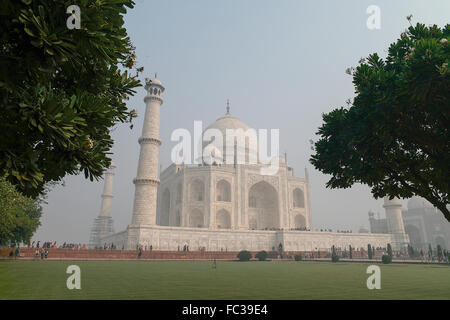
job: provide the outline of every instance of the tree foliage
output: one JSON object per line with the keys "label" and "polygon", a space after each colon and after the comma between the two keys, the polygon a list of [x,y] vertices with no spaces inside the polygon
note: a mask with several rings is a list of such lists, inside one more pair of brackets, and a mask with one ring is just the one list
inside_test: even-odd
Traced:
{"label": "tree foliage", "polygon": [[2,177],[0,177],[0,246],[29,242],[32,236],[40,224],[39,220],[42,212],[41,203],[41,199],[33,199],[22,194],[16,190],[16,188]]}
{"label": "tree foliage", "polygon": [[392,262],[392,256],[387,254],[383,254],[382,257],[382,263],[384,264],[388,264]]}
{"label": "tree foliage", "polygon": [[441,245],[438,244],[437,247],[437,256],[439,261],[442,261],[443,257],[443,251]]}
{"label": "tree foliage", "polygon": [[260,251],[255,254],[255,259],[256,257],[259,261],[263,261],[267,260],[268,253],[267,252],[263,250],[264,251]]}
{"label": "tree foliage", "polygon": [[387,256],[388,254],[391,258],[393,257],[393,253],[391,244],[389,242],[387,245]]}
{"label": "tree foliage", "polygon": [[237,259],[238,257],[239,261],[248,261],[252,258],[252,254],[248,251],[247,250],[244,250],[240,251],[237,255]]}
{"label": "tree foliage", "polygon": [[414,258],[416,255],[416,253],[413,247],[412,247],[409,243],[407,247],[408,253],[408,255],[411,257],[409,258]]}
{"label": "tree foliage", "polygon": [[318,131],[320,138],[315,144],[315,153],[309,161],[323,173],[333,175],[327,183],[327,187],[336,188],[347,188],[356,183],[368,184],[376,199],[384,196],[407,198],[417,195],[427,199],[443,213],[450,222],[449,204],[450,174],[450,142],[449,135],[450,123],[449,92],[450,25],[440,28],[435,25],[427,27],[421,23],[408,28],[395,43],[390,45],[386,59],[382,59],[375,53],[362,60],[356,69],[347,71],[353,75],[356,96],[349,107],[342,107],[323,115],[323,124]]}
{"label": "tree foliage", "polygon": [[[61,180],[65,175],[83,172],[89,180],[98,179],[110,164],[109,152],[113,143],[109,130],[117,123],[129,121],[133,115],[126,107],[126,100],[140,84],[136,75],[131,75],[127,68],[133,68],[135,61],[134,49],[124,27],[123,14],[135,4],[130,0],[100,1],[92,0],[3,0],[0,5],[0,132],[0,175],[4,176],[24,194],[36,197],[43,192],[46,183]],[[71,5],[79,5],[81,12],[81,29],[68,29],[66,22],[69,17],[65,10]]]}
{"label": "tree foliage", "polygon": [[331,249],[332,253],[331,254],[331,261],[334,262],[338,262],[339,260],[339,256],[337,255],[335,246],[333,245]]}

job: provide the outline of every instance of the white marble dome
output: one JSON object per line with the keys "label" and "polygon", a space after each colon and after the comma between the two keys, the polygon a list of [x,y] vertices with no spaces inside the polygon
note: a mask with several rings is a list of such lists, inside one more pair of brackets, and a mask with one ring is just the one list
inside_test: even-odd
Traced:
{"label": "white marble dome", "polygon": [[152,84],[161,85],[162,87],[162,84],[160,80],[157,78],[155,77],[150,80]]}
{"label": "white marble dome", "polygon": [[432,208],[433,208],[433,205],[427,200],[423,198],[415,196],[408,200],[407,204],[408,210],[413,209]]}
{"label": "white marble dome", "polygon": [[[220,153],[223,157],[223,163],[226,163],[226,159],[227,151],[226,145],[227,129],[236,130],[242,129],[243,133],[251,131],[246,131],[252,128],[246,124],[238,118],[234,116],[233,117],[228,111],[225,115],[219,118],[213,123],[206,128],[203,133],[204,138],[209,129],[213,129],[219,130],[223,136],[222,147],[222,152],[216,152],[216,156]],[[237,147],[237,154],[242,155],[247,163],[250,159],[250,155],[257,159],[258,152],[257,139],[257,132],[254,130],[256,139],[252,146],[249,138],[245,138],[245,149]],[[211,144],[211,140],[203,142],[203,150]],[[215,147],[213,148],[217,149],[217,145],[212,141]],[[210,133],[214,132],[211,130]]]}
{"label": "white marble dome", "polygon": [[228,113],[223,116],[219,118],[213,123],[205,129],[205,131],[209,129],[217,129],[221,131],[224,137],[226,133],[226,129],[241,129],[246,130],[251,128],[243,122],[238,118],[233,116],[229,113]]}
{"label": "white marble dome", "polygon": [[387,196],[385,197],[384,198],[384,203],[385,207],[387,205],[394,205],[401,206],[402,204],[401,200],[399,198],[395,197],[393,199],[389,199],[389,197]]}
{"label": "white marble dome", "polygon": [[366,226],[361,226],[359,229],[359,233],[369,233],[369,228]]}

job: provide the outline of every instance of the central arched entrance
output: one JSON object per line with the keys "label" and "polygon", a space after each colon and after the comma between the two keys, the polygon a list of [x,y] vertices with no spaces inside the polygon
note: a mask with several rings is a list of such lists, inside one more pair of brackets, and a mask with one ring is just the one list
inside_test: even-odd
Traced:
{"label": "central arched entrance", "polygon": [[276,190],[272,185],[265,181],[260,181],[252,186],[249,191],[248,198],[249,213],[248,220],[250,229],[266,229],[279,228],[280,224],[279,218],[278,201],[278,194]]}

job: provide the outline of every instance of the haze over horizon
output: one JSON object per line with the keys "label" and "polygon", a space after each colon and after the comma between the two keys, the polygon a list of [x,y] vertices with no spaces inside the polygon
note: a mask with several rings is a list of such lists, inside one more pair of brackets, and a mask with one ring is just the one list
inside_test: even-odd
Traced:
{"label": "haze over horizon", "polygon": [[[166,89],[161,110],[161,145],[159,159],[163,169],[170,164],[170,151],[176,143],[170,141],[171,132],[178,128],[185,128],[192,132],[194,120],[202,120],[205,128],[226,112],[226,99],[230,99],[231,113],[253,128],[280,128],[280,154],[287,152],[289,166],[293,167],[297,176],[304,176],[304,168],[309,169],[313,229],[352,230],[356,233],[360,226],[368,226],[368,211],[372,210],[384,216],[381,199],[374,199],[367,186],[357,185],[349,189],[330,190],[324,187],[329,178],[313,168],[308,160],[312,152],[309,139],[317,140],[315,134],[322,123],[322,114],[344,105],[346,100],[354,96],[352,78],[344,72],[346,68],[357,65],[359,59],[375,52],[384,57],[390,43],[394,42],[409,25],[406,16],[413,14],[412,23],[436,24],[443,27],[448,21],[449,1],[359,1],[353,0],[340,3],[325,1],[261,1],[257,0],[241,1],[150,1],[138,0],[134,9],[130,10],[125,17],[127,32],[136,48],[139,66],[146,68],[140,78],[152,77],[156,71]],[[32,240],[88,243],[93,220],[99,214],[103,181],[90,182],[82,175],[65,177],[65,186],[57,186],[49,193],[39,228]],[[136,175],[139,152],[138,140],[142,129],[145,90],[141,87],[128,102],[128,108],[137,108],[139,116],[131,130],[127,124],[119,124],[113,131],[114,146],[112,158],[117,167],[114,182],[114,197],[111,215],[114,220],[116,232],[125,229],[131,220],[134,191],[133,179]],[[381,8],[381,30],[369,30],[366,25],[368,15],[365,10],[371,4]]]}

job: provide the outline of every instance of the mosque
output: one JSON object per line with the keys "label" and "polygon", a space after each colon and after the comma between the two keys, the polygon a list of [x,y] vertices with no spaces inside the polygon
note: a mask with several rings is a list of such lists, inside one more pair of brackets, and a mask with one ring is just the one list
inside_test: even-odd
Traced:
{"label": "mosque", "polygon": [[[406,234],[409,235],[410,243],[414,248],[427,250],[430,244],[435,249],[439,244],[443,249],[450,248],[450,225],[441,212],[433,206],[430,202],[425,199],[415,196],[408,200],[406,208],[402,208],[402,217]],[[370,232],[375,233],[386,233],[388,229],[386,218],[381,218],[373,212],[369,211]]]}
{"label": "mosque", "polygon": [[[158,175],[158,152],[161,142],[159,134],[160,122],[160,110],[165,89],[160,79],[146,79],[145,113],[142,134],[138,141],[140,145],[140,152],[136,178],[133,180],[135,191],[131,222],[125,230],[116,233],[113,229],[110,211],[113,196],[112,189],[115,165],[111,166],[106,173],[100,213],[94,222],[91,234],[90,247],[113,243],[117,248],[136,249],[137,245],[150,246],[155,250],[177,250],[187,244],[193,250],[203,249],[209,251],[269,250],[281,244],[286,251],[302,251],[329,250],[333,245],[339,248],[367,248],[367,244],[384,248],[390,243],[394,249],[401,249],[410,242],[404,230],[401,209],[397,199],[385,199],[386,216],[388,221],[386,233],[348,233],[312,231],[311,205],[308,173],[305,168],[304,178],[295,176],[293,168],[289,167],[286,156],[277,156],[278,169],[275,174],[263,174],[263,168],[268,166],[258,158],[258,147],[247,138],[243,144],[239,144],[231,137],[234,143],[230,148],[225,142],[222,148],[214,146],[211,150],[209,159],[201,158],[197,164],[173,163]],[[250,127],[232,114],[227,106],[227,113],[220,117],[203,132],[219,132],[223,142],[229,141],[231,129],[235,131],[250,132]],[[207,141],[202,144],[203,149],[212,145]],[[236,161],[241,156],[246,160],[253,159],[257,161]]]}

